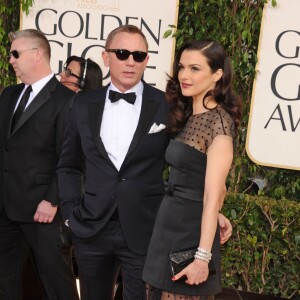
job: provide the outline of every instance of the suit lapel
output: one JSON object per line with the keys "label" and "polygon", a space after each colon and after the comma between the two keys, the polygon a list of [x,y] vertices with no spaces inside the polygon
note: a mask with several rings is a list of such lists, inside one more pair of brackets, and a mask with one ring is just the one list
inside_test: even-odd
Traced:
{"label": "suit lapel", "polygon": [[98,150],[105,158],[105,159],[111,163],[114,168],[115,168],[114,164],[113,164],[108,155],[105,148],[100,136],[100,131],[102,119],[105,103],[106,98],[106,94],[108,86],[105,86],[107,87],[102,89],[101,88],[100,93],[95,93],[95,97],[98,97],[88,102],[89,117],[91,133]]}
{"label": "suit lapel", "polygon": [[51,98],[51,92],[54,91],[56,86],[58,82],[56,78],[53,76],[50,80],[35,97],[33,100],[26,109],[22,115],[18,123],[11,134],[13,135],[19,128],[23,126],[23,125],[37,110]]}
{"label": "suit lapel", "polygon": [[124,163],[126,159],[138,145],[145,134],[147,134],[147,130],[148,130],[150,126],[154,116],[158,108],[159,104],[159,102],[152,98],[149,89],[148,85],[144,83],[144,87],[143,94],[142,104],[140,116],[137,128],[135,132],[131,143],[124,161]]}

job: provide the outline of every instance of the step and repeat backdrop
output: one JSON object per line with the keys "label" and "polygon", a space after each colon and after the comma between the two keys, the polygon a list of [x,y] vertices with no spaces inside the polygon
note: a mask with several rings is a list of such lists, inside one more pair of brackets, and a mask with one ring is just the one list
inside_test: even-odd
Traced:
{"label": "step and repeat backdrop", "polygon": [[273,7],[270,0],[264,8],[259,44],[257,71],[253,89],[246,147],[249,157],[255,162],[262,165],[281,168],[300,170],[300,24],[299,20],[300,0],[276,0],[277,6]]}
{"label": "step and repeat backdrop", "polygon": [[21,13],[21,29],[33,28],[41,30],[46,36],[50,42],[52,51],[51,64],[52,68],[55,73],[59,73],[62,69],[64,63],[69,56],[74,55],[92,59],[101,66],[105,78],[104,85],[109,81],[109,71],[104,67],[101,56],[108,33],[115,28],[121,25],[128,24],[135,25],[141,29],[147,38],[149,45],[149,54],[150,58],[144,76],[146,82],[164,90],[167,78],[166,74],[170,73],[175,47],[175,40],[172,38],[163,38],[164,33],[170,28],[169,25],[176,25],[177,21],[179,0],[170,0],[166,1],[156,0],[146,1],[134,0],[35,0],[32,8],[30,8],[29,14]]}

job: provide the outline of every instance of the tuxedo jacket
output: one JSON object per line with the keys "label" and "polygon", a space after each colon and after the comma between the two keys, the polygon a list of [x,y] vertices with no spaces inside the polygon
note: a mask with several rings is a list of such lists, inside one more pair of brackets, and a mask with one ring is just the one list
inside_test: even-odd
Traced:
{"label": "tuxedo jacket", "polygon": [[0,213],[4,208],[6,213],[11,220],[22,222],[33,222],[33,217],[38,205],[41,200],[46,200],[54,204],[58,204],[58,195],[56,169],[61,149],[63,137],[65,116],[74,93],[65,87],[54,77],[53,77],[35,97],[24,112],[21,118],[11,133],[11,123],[17,101],[24,87],[24,84],[15,85],[4,89],[0,97]]}
{"label": "tuxedo jacket", "polygon": [[[165,129],[156,133],[148,134],[152,124],[166,124],[167,106],[163,92],[144,83],[141,111],[139,121],[128,151],[120,170],[118,171],[108,156],[100,136],[101,123],[108,86],[93,92],[80,94],[75,97],[68,114],[64,142],[60,160],[57,167],[61,208],[64,219],[69,219],[69,225],[73,233],[82,238],[91,237],[101,230],[111,217],[117,208],[124,237],[129,248],[138,254],[146,254],[157,212],[163,196],[163,186],[162,175],[164,163],[164,155],[168,140]],[[84,178],[84,189],[82,189],[82,178]]]}

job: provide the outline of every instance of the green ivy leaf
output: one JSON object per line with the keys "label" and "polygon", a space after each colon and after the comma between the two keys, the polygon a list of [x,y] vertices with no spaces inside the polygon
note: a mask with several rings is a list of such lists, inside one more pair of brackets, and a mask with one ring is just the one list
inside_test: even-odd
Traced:
{"label": "green ivy leaf", "polygon": [[171,34],[172,36],[172,30],[170,29],[168,30],[164,33],[163,38],[168,38]]}
{"label": "green ivy leaf", "polygon": [[237,210],[233,209],[231,211],[231,217],[232,219],[236,219],[237,217],[236,211]]}
{"label": "green ivy leaf", "polygon": [[273,7],[277,6],[277,1],[276,0],[272,0],[272,5]]}
{"label": "green ivy leaf", "polygon": [[286,227],[282,229],[282,236],[284,236],[287,230],[287,227]]}
{"label": "green ivy leaf", "polygon": [[249,217],[248,222],[250,226],[251,224],[251,227],[254,223],[254,219],[253,221],[252,217]]}

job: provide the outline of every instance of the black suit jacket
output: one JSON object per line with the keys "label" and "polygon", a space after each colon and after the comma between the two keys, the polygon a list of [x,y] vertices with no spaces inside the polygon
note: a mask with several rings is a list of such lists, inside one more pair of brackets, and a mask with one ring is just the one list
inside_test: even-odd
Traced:
{"label": "black suit jacket", "polygon": [[24,87],[24,84],[15,85],[4,89],[0,97],[0,211],[5,208],[6,213],[11,220],[23,222],[33,222],[33,216],[40,201],[44,199],[54,204],[58,203],[58,196],[56,168],[60,153],[63,139],[65,115],[74,93],[65,87],[54,77],[53,77],[36,96],[24,112],[13,132],[11,132],[11,122],[17,100]]}
{"label": "black suit jacket", "polygon": [[[152,134],[147,134],[153,124],[166,124],[167,106],[163,92],[144,83],[141,112],[137,128],[124,161],[119,172],[111,161],[100,138],[100,128],[107,90],[107,86],[95,92],[84,93],[75,97],[67,118],[67,124],[64,143],[58,169],[59,190],[62,213],[64,218],[69,220],[69,225],[72,231],[79,237],[89,237],[99,232],[108,221],[118,206],[120,220],[124,236],[129,248],[138,254],[146,254],[157,212],[163,196],[163,188],[162,175],[164,163],[164,155],[168,140],[165,130]],[[83,173],[85,182],[83,196],[81,184]]]}

